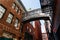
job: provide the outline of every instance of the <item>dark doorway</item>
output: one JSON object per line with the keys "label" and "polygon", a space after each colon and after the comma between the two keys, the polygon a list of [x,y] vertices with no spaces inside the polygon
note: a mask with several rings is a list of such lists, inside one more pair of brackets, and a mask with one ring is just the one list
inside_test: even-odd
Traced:
{"label": "dark doorway", "polygon": [[25,36],[24,40],[33,40],[33,36],[26,32],[25,31]]}
{"label": "dark doorway", "polygon": [[56,33],[58,40],[60,40],[60,24]]}

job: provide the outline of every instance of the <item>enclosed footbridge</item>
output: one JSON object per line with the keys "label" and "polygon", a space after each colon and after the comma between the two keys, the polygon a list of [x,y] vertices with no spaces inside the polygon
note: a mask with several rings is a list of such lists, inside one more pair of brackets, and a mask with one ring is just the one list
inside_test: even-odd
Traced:
{"label": "enclosed footbridge", "polygon": [[33,10],[28,12],[24,14],[23,21],[31,20],[40,19],[49,20],[50,18],[49,14],[45,13],[42,13],[41,9],[35,9],[37,10]]}

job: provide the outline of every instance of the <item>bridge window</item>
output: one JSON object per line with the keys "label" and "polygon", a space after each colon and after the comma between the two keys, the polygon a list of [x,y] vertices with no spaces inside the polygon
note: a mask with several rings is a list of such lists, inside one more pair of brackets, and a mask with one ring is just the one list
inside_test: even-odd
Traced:
{"label": "bridge window", "polygon": [[22,13],[21,12],[21,10],[18,10],[18,14]]}

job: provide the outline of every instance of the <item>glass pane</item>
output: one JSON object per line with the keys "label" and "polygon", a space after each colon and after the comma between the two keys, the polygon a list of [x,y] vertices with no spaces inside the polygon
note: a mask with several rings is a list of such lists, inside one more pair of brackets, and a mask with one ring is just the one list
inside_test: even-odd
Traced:
{"label": "glass pane", "polygon": [[0,4],[0,11],[4,13],[5,11],[5,10]]}
{"label": "glass pane", "polygon": [[35,29],[35,21],[31,21],[30,23]]}
{"label": "glass pane", "polygon": [[9,18],[7,18],[6,22],[11,23],[11,19]]}
{"label": "glass pane", "polygon": [[0,12],[0,18],[2,18],[3,14],[4,13]]}
{"label": "glass pane", "polygon": [[14,26],[17,27],[17,23],[16,22]]}
{"label": "glass pane", "polygon": [[14,4],[16,3],[13,3],[12,8],[14,9],[16,5]]}
{"label": "glass pane", "polygon": [[[44,20],[40,20],[41,25],[41,29],[42,33],[46,33],[45,22]],[[43,29],[44,29],[44,30],[43,31]]]}
{"label": "glass pane", "polygon": [[13,16],[12,14],[9,14],[7,19],[6,22],[11,23]]}
{"label": "glass pane", "polygon": [[18,11],[18,7],[16,5],[16,13]]}
{"label": "glass pane", "polygon": [[5,11],[5,10],[0,4],[0,19],[1,19]]}
{"label": "glass pane", "polygon": [[16,19],[15,22],[14,26],[17,27],[18,25],[18,19]]}

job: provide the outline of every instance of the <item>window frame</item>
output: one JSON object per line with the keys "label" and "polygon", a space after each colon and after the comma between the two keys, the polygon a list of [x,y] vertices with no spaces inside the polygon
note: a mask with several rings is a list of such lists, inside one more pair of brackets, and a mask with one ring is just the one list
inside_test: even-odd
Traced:
{"label": "window frame", "polygon": [[[14,28],[18,28],[19,20],[20,19],[16,18],[14,23],[14,26],[16,27]],[[18,24],[16,21],[17,19],[18,20]],[[18,25],[16,26],[15,26],[16,24]]]}
{"label": "window frame", "polygon": [[21,10],[18,10],[18,14],[21,14]]}
{"label": "window frame", "polygon": [[[6,22],[9,23],[9,24],[12,23],[14,15],[10,12],[9,13],[8,15],[9,16],[9,15],[10,13],[13,17],[12,18],[8,17],[7,17]],[[11,22],[10,23],[8,22],[7,21],[8,18],[11,20]]]}
{"label": "window frame", "polygon": [[1,7],[5,9],[5,11],[0,19],[2,19],[4,16],[7,10],[8,9],[4,8],[6,7],[1,4],[0,5]]}
{"label": "window frame", "polygon": [[[12,4],[12,8],[14,9],[16,8],[16,3],[14,1]],[[14,8],[13,7],[13,3],[15,5]]]}
{"label": "window frame", "polygon": [[35,27],[35,21],[31,21],[30,23],[33,27],[34,29]]}
{"label": "window frame", "polygon": [[18,14],[19,11],[19,7],[16,5],[15,9]]}

